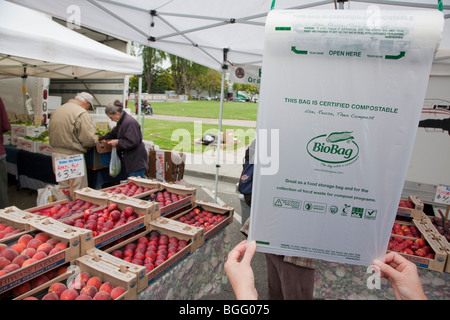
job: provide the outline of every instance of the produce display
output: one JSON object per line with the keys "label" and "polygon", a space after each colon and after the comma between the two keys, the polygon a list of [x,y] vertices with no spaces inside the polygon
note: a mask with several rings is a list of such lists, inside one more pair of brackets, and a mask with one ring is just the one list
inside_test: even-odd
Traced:
{"label": "produce display", "polygon": [[63,223],[76,227],[88,229],[92,231],[94,237],[102,234],[138,218],[139,216],[132,207],[126,207],[122,210],[118,207],[116,203],[112,203],[105,208],[105,209],[94,212],[89,209],[84,210],[82,215],[64,220]]}
{"label": "produce display", "polygon": [[16,228],[5,223],[0,223],[0,239],[7,238],[23,231],[22,229]]}
{"label": "produce display", "polygon": [[112,251],[111,254],[116,257],[135,264],[145,266],[147,274],[149,272],[163,263],[174,255],[188,245],[188,241],[172,236],[170,237],[155,230],[153,230],[146,236],[142,236],[135,242],[130,243],[119,249]]}
{"label": "produce display", "polygon": [[151,190],[151,188],[147,187],[137,186],[134,182],[130,181],[123,185],[117,186],[104,190],[105,192],[115,194],[122,194],[131,197]]}
{"label": "produce display", "polygon": [[51,217],[56,220],[59,220],[74,216],[83,213],[86,209],[93,210],[100,206],[80,199],[77,199],[66,203],[59,203],[53,206],[50,206],[36,210],[30,212],[34,214]]}
{"label": "produce display", "polygon": [[67,244],[56,239],[51,238],[49,235],[43,232],[39,232],[34,237],[30,234],[25,234],[18,238],[17,242],[9,246],[5,244],[0,244],[0,277],[6,274],[14,271],[43,259],[60,251],[67,249]]}
{"label": "produce display", "polygon": [[168,192],[170,191],[164,190],[163,191],[159,191],[155,193],[151,193],[149,197],[151,201],[155,201],[159,203],[161,207],[167,206],[184,198],[188,196],[189,195],[184,195]]}
{"label": "produce display", "polygon": [[405,254],[434,259],[435,255],[430,245],[422,238],[420,233],[415,226],[411,226],[403,225],[395,222],[392,229],[392,233],[398,236],[391,236],[388,245],[388,250],[390,250]]}
{"label": "produce display", "polygon": [[447,219],[444,223],[444,219],[437,217],[433,217],[431,220],[433,224],[439,233],[445,237],[448,242],[450,242],[450,221],[448,220]]}
{"label": "produce display", "polygon": [[195,208],[182,216],[177,218],[176,220],[190,225],[203,228],[207,231],[213,228],[228,217],[226,215],[218,214],[213,213],[203,209]]}

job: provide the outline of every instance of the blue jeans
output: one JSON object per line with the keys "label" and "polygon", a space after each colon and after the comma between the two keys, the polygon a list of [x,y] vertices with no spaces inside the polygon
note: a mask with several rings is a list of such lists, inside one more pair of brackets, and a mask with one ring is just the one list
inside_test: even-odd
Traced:
{"label": "blue jeans", "polygon": [[145,178],[146,169],[145,168],[132,172],[128,173],[128,177],[132,177],[132,176],[136,177],[140,177]]}

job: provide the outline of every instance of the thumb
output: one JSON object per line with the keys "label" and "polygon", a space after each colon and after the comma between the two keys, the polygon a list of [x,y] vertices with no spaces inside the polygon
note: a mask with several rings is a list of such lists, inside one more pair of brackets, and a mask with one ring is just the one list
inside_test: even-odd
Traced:
{"label": "thumb", "polygon": [[256,250],[256,242],[254,241],[252,241],[248,243],[247,246],[244,256],[241,262],[245,263],[249,265],[250,265],[252,259]]}
{"label": "thumb", "polygon": [[395,277],[399,272],[395,269],[389,265],[377,259],[373,261],[373,264],[379,268],[382,274],[384,274],[389,277]]}

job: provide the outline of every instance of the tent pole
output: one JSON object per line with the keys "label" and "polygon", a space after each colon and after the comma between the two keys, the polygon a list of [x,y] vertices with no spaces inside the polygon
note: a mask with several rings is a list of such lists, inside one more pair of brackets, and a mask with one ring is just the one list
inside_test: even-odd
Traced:
{"label": "tent pole", "polygon": [[[139,75],[138,84],[138,99],[137,103],[138,107],[138,122],[142,124],[141,125],[142,135],[144,135],[144,128],[143,124],[144,122],[141,113],[141,102],[142,84],[142,75]],[[136,102],[135,103],[136,105]]]}
{"label": "tent pole", "polygon": [[224,91],[225,73],[227,69],[226,60],[227,62],[227,55],[228,49],[224,48],[223,53],[224,57],[222,66],[221,89],[220,103],[219,124],[217,147],[216,171],[215,184],[214,204],[215,203],[217,203],[218,185],[219,172],[220,164],[220,153],[222,141],[222,119],[223,109]]}

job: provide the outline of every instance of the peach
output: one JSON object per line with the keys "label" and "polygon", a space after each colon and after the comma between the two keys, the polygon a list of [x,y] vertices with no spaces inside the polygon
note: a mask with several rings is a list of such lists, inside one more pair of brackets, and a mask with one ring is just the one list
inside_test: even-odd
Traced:
{"label": "peach", "polygon": [[0,243],[0,253],[6,249],[10,248],[6,245],[7,244],[2,243]]}
{"label": "peach", "polygon": [[30,296],[23,299],[24,300],[40,300],[36,298],[37,297]]}
{"label": "peach", "polygon": [[36,253],[36,249],[32,248],[26,248],[21,254],[27,255],[27,256],[31,257]]}
{"label": "peach", "polygon": [[11,264],[11,261],[8,259],[4,257],[0,257],[0,270],[1,270],[8,265]]}
{"label": "peach", "polygon": [[89,273],[85,271],[81,272],[81,273],[77,275],[77,278],[81,280],[85,283],[89,280],[90,276],[91,277]]}
{"label": "peach", "polygon": [[38,261],[38,260],[34,258],[30,258],[30,259],[25,260],[22,265],[22,267],[28,266],[29,265],[37,261]]}
{"label": "peach", "polygon": [[96,287],[91,285],[92,286],[87,286],[83,287],[80,291],[80,295],[87,295],[91,297],[92,299],[95,296],[98,291]]}
{"label": "peach", "polygon": [[104,291],[101,291],[97,292],[93,299],[94,300],[111,300],[111,298],[110,294]]}
{"label": "peach", "polygon": [[0,277],[1,277],[7,274],[4,270],[0,270]]}
{"label": "peach", "polygon": [[67,244],[63,242],[59,242],[55,244],[54,247],[63,250],[67,249]]}
{"label": "peach", "polygon": [[25,248],[26,250],[26,246],[25,245],[20,243],[15,243],[17,244],[12,245],[10,248],[17,251],[20,254]]}
{"label": "peach", "polygon": [[58,239],[56,239],[52,238],[48,240],[44,243],[47,243],[53,246],[53,247],[57,246],[55,245],[60,242]]}
{"label": "peach", "polygon": [[32,239],[28,242],[27,247],[29,248],[33,248],[37,250],[37,249],[42,243],[42,241],[38,239],[34,238],[35,239]]}
{"label": "peach", "polygon": [[14,264],[18,264],[21,268],[22,266],[25,261],[29,259],[29,257],[25,255],[19,255],[11,262]]}
{"label": "peach", "polygon": [[39,232],[41,233],[37,233],[34,238],[37,239],[38,239],[43,243],[47,242],[50,238],[49,235],[43,232]]}
{"label": "peach", "polygon": [[28,242],[32,239],[34,238],[29,234],[25,234],[23,235],[18,239],[18,243],[22,244],[26,246],[27,246]]}
{"label": "peach", "polygon": [[45,252],[41,251],[37,252],[36,251],[36,255],[35,253],[32,258],[36,259],[37,260],[41,260],[47,257],[48,256]]}
{"label": "peach", "polygon": [[11,291],[14,296],[17,297],[24,294],[29,291],[31,290],[31,286],[30,282],[26,282],[12,289],[12,291]]}
{"label": "peach", "polygon": [[61,248],[55,248],[51,249],[51,250],[48,255],[52,255],[57,253],[63,250],[59,249]]}
{"label": "peach", "polygon": [[92,286],[96,287],[97,290],[99,290],[102,284],[101,278],[94,276],[87,281],[86,285],[88,286]]}
{"label": "peach", "polygon": [[44,284],[50,280],[45,274],[43,274],[31,280],[31,285],[33,289],[40,286]]}
{"label": "peach", "polygon": [[57,294],[58,298],[60,296],[62,292],[68,289],[66,285],[58,282],[51,285],[48,290],[49,293],[52,292],[56,294]]}
{"label": "peach", "polygon": [[43,296],[42,300],[60,300],[57,294],[53,292],[50,292]]}
{"label": "peach", "polygon": [[94,299],[90,296],[86,295],[80,295],[74,300],[92,300]]}
{"label": "peach", "polygon": [[60,300],[75,300],[79,295],[77,291],[77,290],[68,288],[70,289],[67,289],[61,293]]}
{"label": "peach", "polygon": [[48,255],[53,248],[53,246],[47,243],[43,243],[37,248],[37,252],[41,252],[41,251],[46,253]]}
{"label": "peach", "polygon": [[115,286],[111,283],[109,282],[105,282],[100,286],[99,291],[103,291],[108,293],[109,294],[110,294],[112,290],[114,287]]}
{"label": "peach", "polygon": [[114,301],[116,299],[124,293],[127,291],[121,286],[116,286],[115,288],[111,290],[111,297]]}
{"label": "peach", "polygon": [[9,265],[3,268],[2,271],[3,271],[7,273],[8,273],[12,272],[21,268],[18,264],[9,264]]}
{"label": "peach", "polygon": [[56,270],[56,276],[59,276],[65,274],[67,271],[67,266],[62,266],[57,269]]}
{"label": "peach", "polygon": [[12,249],[8,248],[10,249],[5,249],[0,255],[1,256],[6,258],[7,259],[11,261],[19,255],[19,254],[16,250]]}

